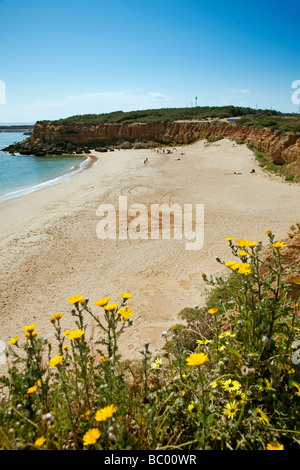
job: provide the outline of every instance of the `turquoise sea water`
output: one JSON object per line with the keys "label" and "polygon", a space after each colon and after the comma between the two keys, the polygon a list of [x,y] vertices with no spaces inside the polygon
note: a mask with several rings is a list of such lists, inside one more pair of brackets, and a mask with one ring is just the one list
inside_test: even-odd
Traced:
{"label": "turquoise sea water", "polygon": [[64,156],[56,156],[42,157],[18,155],[13,156],[7,153],[2,151],[2,149],[13,143],[23,140],[28,137],[21,133],[10,133],[0,132],[0,200],[6,199],[23,195],[36,190],[59,182],[68,179],[78,172],[82,171],[89,162],[85,157],[73,156],[68,157]]}

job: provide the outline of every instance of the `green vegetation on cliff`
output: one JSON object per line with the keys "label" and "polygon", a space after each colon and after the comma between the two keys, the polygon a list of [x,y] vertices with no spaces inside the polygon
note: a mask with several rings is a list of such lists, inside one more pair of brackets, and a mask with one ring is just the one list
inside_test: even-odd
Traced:
{"label": "green vegetation on cliff", "polygon": [[78,115],[55,121],[53,122],[70,124],[74,123],[89,124],[119,123],[126,124],[137,122],[151,123],[160,122],[173,122],[179,120],[203,120],[211,118],[216,119],[221,119],[235,117],[244,117],[246,123],[259,121],[263,120],[268,121],[271,117],[273,122],[279,118],[283,119],[287,116],[292,120],[297,120],[300,126],[300,116],[291,114],[286,115],[278,111],[274,110],[259,110],[248,107],[224,106],[220,107],[198,106],[199,107],[179,108],[169,108],[153,109],[125,112],[121,111],[117,111],[109,113]]}

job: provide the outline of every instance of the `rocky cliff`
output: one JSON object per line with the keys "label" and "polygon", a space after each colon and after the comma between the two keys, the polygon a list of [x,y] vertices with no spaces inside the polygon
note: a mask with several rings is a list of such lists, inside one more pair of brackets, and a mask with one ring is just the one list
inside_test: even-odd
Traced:
{"label": "rocky cliff", "polygon": [[22,154],[33,154],[38,155],[81,152],[100,147],[115,147],[121,145],[133,146],[162,145],[179,145],[192,143],[200,139],[206,139],[214,141],[224,138],[228,138],[251,145],[257,150],[271,157],[275,164],[280,165],[293,163],[300,166],[300,136],[292,133],[277,135],[268,128],[253,127],[226,123],[177,122],[155,123],[111,124],[69,124],[49,121],[36,123],[31,136],[25,140],[6,149],[11,152],[18,152]]}

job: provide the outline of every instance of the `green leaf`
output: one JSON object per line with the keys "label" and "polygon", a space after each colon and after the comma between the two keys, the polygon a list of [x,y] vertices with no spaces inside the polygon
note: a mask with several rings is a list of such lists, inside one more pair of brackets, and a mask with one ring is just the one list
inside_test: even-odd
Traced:
{"label": "green leaf", "polygon": [[224,344],[224,345],[226,348],[227,349],[234,355],[242,361],[243,360],[242,357],[239,352],[227,344]]}

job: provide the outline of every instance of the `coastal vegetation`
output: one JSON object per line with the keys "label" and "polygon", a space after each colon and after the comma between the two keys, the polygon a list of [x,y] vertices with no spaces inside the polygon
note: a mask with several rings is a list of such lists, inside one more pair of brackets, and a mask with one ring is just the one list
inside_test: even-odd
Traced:
{"label": "coastal vegetation", "polygon": [[234,106],[231,105],[227,106],[200,106],[181,108],[168,108],[141,110],[125,112],[121,111],[117,111],[109,113],[93,114],[77,115],[50,122],[64,124],[104,124],[108,123],[131,124],[136,122],[147,123],[173,122],[181,120],[194,121],[202,121],[226,119],[237,117],[241,118],[240,123],[244,125],[269,127],[279,132],[300,132],[300,117],[298,114],[284,113],[275,110],[265,109],[255,109],[248,107]]}
{"label": "coastal vegetation", "polygon": [[[138,312],[133,312],[130,306],[132,293],[120,293],[120,300],[103,297],[90,301],[77,294],[69,297],[70,313],[53,313],[49,320],[54,328],[55,340],[53,344],[39,334],[39,324],[24,325],[9,342],[7,353],[8,373],[1,378],[2,392],[0,406],[0,449],[97,450],[131,450],[135,449],[184,450],[299,450],[300,436],[299,424],[300,376],[299,355],[300,333],[300,285],[299,260],[285,263],[281,254],[285,243],[277,241],[272,231],[266,230],[267,252],[261,242],[240,239],[235,241],[233,235],[225,239],[231,251],[231,258],[226,260],[216,259],[226,274],[215,278],[202,274],[203,282],[207,285],[208,293],[206,306],[183,309],[179,314],[179,322],[162,333],[166,344],[159,355],[154,355],[148,342],[140,350],[141,358],[138,362],[123,361],[119,348],[119,336],[130,334],[127,328],[134,328],[134,319]],[[97,327],[96,341],[91,341],[86,335],[87,323],[92,320]],[[69,317],[69,329],[64,332],[60,322],[63,315]]]}

